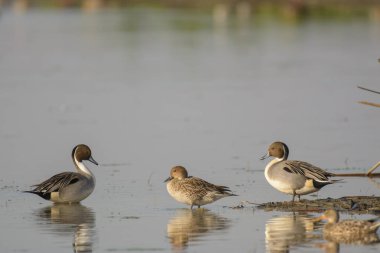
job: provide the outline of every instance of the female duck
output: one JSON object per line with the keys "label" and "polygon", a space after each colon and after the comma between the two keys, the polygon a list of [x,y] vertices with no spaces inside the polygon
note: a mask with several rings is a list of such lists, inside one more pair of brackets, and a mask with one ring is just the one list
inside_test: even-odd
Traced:
{"label": "female duck", "polygon": [[261,158],[261,160],[271,156],[275,158],[268,163],[265,169],[265,176],[267,180],[273,187],[282,192],[288,194],[293,195],[292,201],[294,202],[295,197],[297,194],[300,201],[300,195],[304,195],[318,191],[323,187],[329,184],[336,182],[338,180],[329,180],[329,177],[335,176],[335,174],[326,171],[311,164],[301,161],[291,160],[287,160],[289,153],[289,149],[285,143],[279,142],[273,142],[268,149],[268,153]]}
{"label": "female duck", "polygon": [[325,211],[323,215],[316,219],[316,221],[323,220],[327,220],[327,222],[324,226],[324,236],[332,236],[336,237],[343,236],[348,236],[355,238],[365,236],[369,234],[376,233],[376,231],[380,226],[380,222],[376,222],[369,220],[347,220],[339,221],[339,215],[337,211],[332,209]]}
{"label": "female duck", "polygon": [[224,197],[231,196],[238,196],[231,193],[230,189],[225,186],[220,186],[212,184],[202,179],[196,177],[192,177],[188,176],[187,170],[181,166],[176,166],[171,169],[170,177],[165,180],[167,183],[167,190],[170,195],[177,201],[191,206],[191,210],[195,204],[199,208],[203,205],[211,203]]}
{"label": "female duck", "polygon": [[86,198],[93,192],[95,185],[95,178],[93,174],[85,165],[82,161],[87,160],[97,165],[99,164],[92,158],[90,149],[87,145],[81,144],[75,147],[72,152],[72,158],[78,172],[65,172],[55,175],[41,183],[36,185],[32,191],[25,191],[27,192],[35,194],[47,200],[57,203],[77,203]]}

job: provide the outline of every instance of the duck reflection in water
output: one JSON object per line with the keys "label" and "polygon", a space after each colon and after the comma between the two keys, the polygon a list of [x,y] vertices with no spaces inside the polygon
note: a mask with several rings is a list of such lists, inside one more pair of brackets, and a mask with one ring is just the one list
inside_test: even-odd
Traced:
{"label": "duck reflection in water", "polygon": [[324,239],[328,241],[327,242],[317,245],[319,248],[323,249],[325,253],[339,253],[340,251],[340,244],[362,245],[366,245],[370,244],[379,243],[379,238],[377,234],[376,233],[372,233],[361,237],[359,238],[351,238],[343,236],[336,237],[329,235],[324,234]]}
{"label": "duck reflection in water", "polygon": [[273,218],[268,220],[266,224],[265,234],[266,242],[267,252],[289,252],[289,248],[306,243],[318,237],[314,234],[313,235],[314,225],[313,219],[311,216],[298,214],[292,214]]}
{"label": "duck reflection in water", "polygon": [[228,228],[230,223],[229,219],[221,217],[208,210],[203,208],[197,209],[180,209],[176,212],[175,216],[170,219],[167,226],[167,235],[170,240],[174,252],[180,252],[186,248],[190,242],[195,242],[200,240],[200,237],[213,233],[217,233]]}
{"label": "duck reflection in water", "polygon": [[42,225],[50,233],[60,236],[72,236],[74,233],[74,238],[72,243],[74,252],[92,252],[92,250],[95,234],[95,213],[89,208],[80,204],[74,204],[70,205],[62,204],[54,204],[54,205],[42,208],[36,211],[35,215],[36,215],[39,221],[43,221]]}

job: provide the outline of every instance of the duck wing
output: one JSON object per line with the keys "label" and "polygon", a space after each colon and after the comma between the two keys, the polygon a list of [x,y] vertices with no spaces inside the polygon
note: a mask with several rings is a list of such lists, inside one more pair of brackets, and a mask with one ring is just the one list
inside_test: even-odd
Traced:
{"label": "duck wing", "polygon": [[301,161],[291,160],[286,160],[288,161],[284,161],[286,166],[287,171],[291,173],[298,174],[302,175],[309,179],[313,179],[319,181],[329,181],[329,177],[336,175],[334,174],[326,171],[309,163]]}
{"label": "duck wing", "polygon": [[66,186],[74,183],[78,181],[79,181],[81,176],[77,173],[73,172],[64,172],[53,176],[39,184],[33,186],[37,187],[32,191],[35,192],[43,192],[45,193],[56,192],[60,190]]}
{"label": "duck wing", "polygon": [[204,196],[211,192],[222,194],[233,195],[230,190],[229,187],[223,186],[215,185],[204,180],[196,177],[190,177],[181,184],[183,188],[190,192],[196,191],[198,195],[199,194],[203,196]]}

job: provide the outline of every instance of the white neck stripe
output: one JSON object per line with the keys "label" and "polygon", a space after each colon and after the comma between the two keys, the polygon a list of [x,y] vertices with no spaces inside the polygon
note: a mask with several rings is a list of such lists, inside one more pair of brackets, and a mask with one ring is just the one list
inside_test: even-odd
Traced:
{"label": "white neck stripe", "polygon": [[75,154],[74,155],[74,160],[79,172],[81,173],[81,172],[91,176],[92,178],[93,176],[92,172],[88,169],[84,163],[80,162],[76,159]]}

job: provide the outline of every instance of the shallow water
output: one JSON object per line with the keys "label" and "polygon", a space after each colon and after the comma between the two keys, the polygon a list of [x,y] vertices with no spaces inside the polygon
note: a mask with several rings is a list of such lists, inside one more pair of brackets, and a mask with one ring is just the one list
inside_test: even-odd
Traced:
{"label": "shallow water", "polygon": [[[380,138],[377,130],[380,122],[379,109],[357,104],[359,100],[378,102],[380,96],[357,89],[357,84],[379,90],[380,66],[376,61],[380,54],[380,25],[367,19],[331,20],[308,20],[298,23],[287,23],[272,19],[222,25],[214,22],[210,14],[175,10],[129,9],[83,13],[78,10],[55,11],[49,10],[32,10],[22,14],[3,9],[0,19],[0,155],[2,163],[0,185],[0,245],[2,252],[89,252],[229,252],[237,249],[241,252],[322,252],[321,247],[331,247],[333,252],[379,252],[380,244],[361,246],[327,244],[321,237],[321,227],[311,228],[307,221],[316,214],[294,214],[256,210],[252,206],[242,209],[229,209],[245,200],[256,203],[287,200],[291,198],[272,189],[265,180],[263,172],[266,162],[259,160],[273,140],[282,140],[289,145],[291,158],[302,159],[335,172],[365,171],[379,160]],[[19,192],[56,173],[73,168],[70,157],[72,147],[79,143],[89,144],[100,167],[90,165],[97,179],[96,191],[79,206],[54,206],[37,197]],[[239,196],[223,199],[200,210],[189,211],[168,196],[163,180],[167,178],[170,168],[178,163],[187,167],[190,173],[212,182],[229,186]],[[348,179],[341,183],[329,186],[308,198],[356,195],[379,195],[379,182],[366,179]],[[342,216],[362,219],[374,216]]]}

